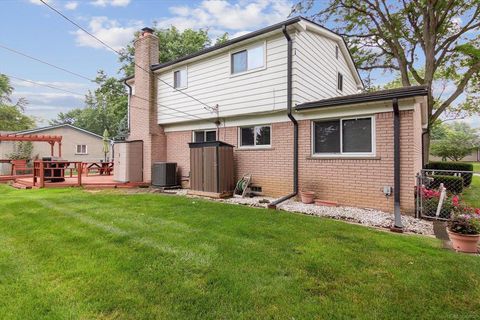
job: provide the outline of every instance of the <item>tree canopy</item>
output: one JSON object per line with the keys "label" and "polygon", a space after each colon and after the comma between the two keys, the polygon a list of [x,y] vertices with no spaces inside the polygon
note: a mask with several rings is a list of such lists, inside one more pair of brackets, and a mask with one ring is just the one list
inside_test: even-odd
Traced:
{"label": "tree canopy", "polygon": [[11,94],[12,94],[14,90],[10,83],[9,79],[6,75],[0,74],[0,130],[5,131],[16,131],[29,129],[35,127],[35,123],[34,119],[24,114],[24,108],[27,103],[25,99],[20,98],[15,104],[12,104]]}
{"label": "tree canopy", "polygon": [[[197,30],[187,29],[182,32],[172,25],[171,27],[167,29],[154,27],[154,33],[159,39],[159,62],[161,63],[170,61],[175,59],[201,50],[211,45],[211,41],[206,30]],[[134,48],[134,40],[133,38],[129,45],[123,50],[123,54],[119,59],[122,64],[121,70],[127,76],[133,75],[134,69],[133,59],[135,51]],[[223,41],[224,38],[229,36],[224,34],[219,41]],[[135,38],[139,35],[136,33]]]}
{"label": "tree canopy", "polygon": [[68,123],[100,135],[106,130],[112,133],[116,137],[120,133],[123,126],[122,122],[126,121],[127,115],[127,108],[128,100],[125,86],[114,77],[108,77],[103,71],[99,71],[95,81],[99,86],[96,90],[87,94],[85,100],[85,106],[81,108],[76,108],[64,113],[59,113],[56,119],[51,121],[51,124],[61,124]]}
{"label": "tree canopy", "polygon": [[[315,0],[303,0],[294,5],[293,12],[311,13],[311,18],[323,24],[333,23],[335,30],[346,39],[358,68],[367,76],[367,84],[373,70],[383,70],[399,73],[401,86],[426,85],[429,89],[429,128],[443,114],[462,93],[467,93],[466,103],[461,105],[461,109],[470,108],[478,111],[479,100],[480,62],[480,0],[465,1],[461,0],[404,0],[398,1],[376,0],[330,0],[320,5],[324,8],[318,11]],[[440,90],[442,97],[434,97],[433,91],[435,79],[444,79],[453,90]]]}
{"label": "tree canopy", "polygon": [[456,122],[451,124],[436,124],[432,132],[432,137],[436,137],[432,141],[431,154],[440,157],[444,160],[460,161],[466,156],[470,154],[474,149],[479,147],[480,143],[480,139],[478,134],[478,130],[471,127],[465,123]]}

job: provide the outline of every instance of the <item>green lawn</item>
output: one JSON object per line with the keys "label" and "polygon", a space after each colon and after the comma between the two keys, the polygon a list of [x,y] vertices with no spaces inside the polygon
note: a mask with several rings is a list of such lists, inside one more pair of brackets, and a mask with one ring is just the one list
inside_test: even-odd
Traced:
{"label": "green lawn", "polygon": [[471,186],[464,191],[462,195],[463,199],[464,200],[471,206],[476,208],[480,208],[480,176],[474,176],[472,182]]}
{"label": "green lawn", "polygon": [[217,203],[181,197],[146,194],[125,194],[113,191],[93,193],[72,189],[16,190],[0,184],[0,319],[323,319],[417,319],[472,319],[480,317],[480,257],[455,253],[441,249],[440,242],[435,239],[409,235],[398,235],[336,221],[301,215]]}

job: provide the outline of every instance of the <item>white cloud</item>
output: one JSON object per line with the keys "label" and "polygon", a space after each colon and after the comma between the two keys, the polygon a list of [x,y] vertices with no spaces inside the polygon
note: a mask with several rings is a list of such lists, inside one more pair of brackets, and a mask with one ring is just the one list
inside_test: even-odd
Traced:
{"label": "white cloud", "polygon": [[226,31],[238,31],[253,30],[285,20],[290,13],[291,7],[291,2],[287,0],[256,0],[247,2],[243,1],[233,4],[225,0],[205,0],[194,6],[173,6],[168,9],[174,17],[160,19],[159,24],[160,27],[168,27],[172,25],[182,30],[190,28],[194,29],[203,28],[209,28],[210,31],[215,30],[215,33],[222,33]]}
{"label": "white cloud", "polygon": [[75,10],[78,6],[79,3],[76,1],[70,1],[66,3],[64,7],[66,8],[64,9],[71,10]]}
{"label": "white cloud", "polygon": [[114,7],[123,7],[127,6],[130,2],[130,0],[96,0],[91,2],[92,5],[99,7],[113,6]]}
{"label": "white cloud", "polygon": [[[39,5],[43,5],[43,3],[39,0],[30,0],[28,1],[32,4]],[[50,0],[43,0],[47,3],[51,3],[54,1]]]}
{"label": "white cloud", "polygon": [[[115,49],[118,50],[123,48],[133,39],[135,31],[139,30],[142,25],[141,21],[130,22],[129,26],[122,26],[117,20],[111,20],[104,16],[99,16],[97,17],[92,17],[88,24],[88,28],[91,33]],[[81,30],[77,30],[72,33],[76,36],[76,42],[78,46],[108,49],[95,39]]]}

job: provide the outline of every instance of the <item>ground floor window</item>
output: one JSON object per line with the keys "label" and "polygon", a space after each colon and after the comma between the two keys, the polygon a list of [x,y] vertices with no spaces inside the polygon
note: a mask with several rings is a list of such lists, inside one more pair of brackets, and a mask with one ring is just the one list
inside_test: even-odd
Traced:
{"label": "ground floor window", "polygon": [[240,127],[240,138],[239,145],[242,147],[265,147],[271,145],[271,125],[262,125],[258,126]]}
{"label": "ground floor window", "polygon": [[193,141],[196,142],[203,142],[216,141],[217,139],[217,131],[215,130],[196,130],[198,131],[194,131],[193,137]]}
{"label": "ground floor window", "polygon": [[76,145],[76,154],[87,154],[87,145]]}
{"label": "ground floor window", "polygon": [[313,140],[312,146],[314,155],[374,155],[374,116],[367,116],[369,117],[347,118],[329,120],[313,121],[312,134]]}

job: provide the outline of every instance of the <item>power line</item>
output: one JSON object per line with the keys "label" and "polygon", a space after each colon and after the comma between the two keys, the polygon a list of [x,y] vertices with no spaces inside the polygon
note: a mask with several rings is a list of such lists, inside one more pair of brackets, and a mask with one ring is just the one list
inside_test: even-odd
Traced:
{"label": "power line", "polygon": [[22,81],[34,84],[40,86],[46,87],[57,90],[72,94],[80,96],[84,96],[86,94],[82,94],[75,92],[71,91],[61,88],[47,84],[34,81],[10,75],[3,73],[2,74],[10,78],[16,79]]}
{"label": "power line", "polygon": [[53,64],[34,57],[16,50],[0,44],[0,48],[25,57],[31,59],[57,69],[76,76],[87,80],[90,81],[94,82],[95,81],[87,77],[72,71],[66,69],[62,67],[57,66]]}
{"label": "power line", "polygon": [[[124,57],[131,62],[136,66],[150,75],[150,71],[145,69],[134,61],[134,59],[126,55],[112,47],[91,33],[83,27],[65,15],[60,11],[48,3],[44,0],[40,0],[43,4],[58,14],[66,20],[106,47],[117,54],[121,57]],[[168,86],[190,98],[204,106],[205,109],[210,112],[215,111],[219,108],[217,107],[212,107],[198,99],[187,93],[173,86],[156,75],[157,79]]]}
{"label": "power line", "polygon": [[[81,96],[85,96],[85,94],[83,94],[64,89],[58,87],[43,83],[18,77],[3,73],[0,73],[10,78],[34,84],[35,85],[45,87],[52,89],[61,91],[75,95]],[[174,109],[167,106],[161,105],[159,104],[160,106],[173,111],[177,112],[181,112],[185,114],[190,117],[198,118],[199,119],[204,119],[195,115],[180,111]],[[186,118],[184,115],[183,117],[178,115],[179,114],[172,114],[166,113],[166,115],[176,116],[182,118],[186,119],[191,120],[191,118]],[[134,96],[142,100],[149,101],[149,100],[138,96]],[[132,106],[130,106],[130,108],[143,109],[138,107]]]}

